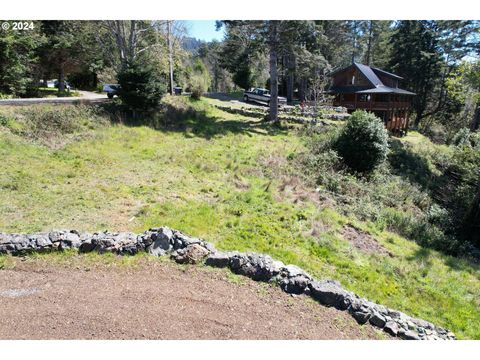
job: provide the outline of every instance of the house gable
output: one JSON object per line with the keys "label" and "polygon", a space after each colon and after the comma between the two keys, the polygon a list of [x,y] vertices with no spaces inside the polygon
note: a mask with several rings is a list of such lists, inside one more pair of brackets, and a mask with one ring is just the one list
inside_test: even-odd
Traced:
{"label": "house gable", "polygon": [[333,87],[347,87],[352,86],[369,88],[374,86],[365,75],[362,71],[360,71],[356,66],[352,65],[339,71],[333,74]]}

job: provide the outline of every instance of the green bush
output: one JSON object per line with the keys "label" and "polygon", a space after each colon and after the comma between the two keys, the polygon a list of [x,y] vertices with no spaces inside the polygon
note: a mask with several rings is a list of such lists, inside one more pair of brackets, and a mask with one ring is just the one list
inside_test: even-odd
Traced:
{"label": "green bush", "polygon": [[199,99],[208,90],[211,80],[210,76],[206,67],[204,63],[199,59],[197,59],[194,64],[192,68],[191,74],[188,83],[188,87],[191,93],[191,97],[195,99]]}
{"label": "green bush", "polygon": [[8,117],[2,114],[0,114],[0,126],[7,126],[9,122],[9,121]]}
{"label": "green bush", "polygon": [[467,128],[462,128],[455,134],[452,140],[452,144],[456,146],[461,146],[470,145],[470,130]]}
{"label": "green bush", "polygon": [[120,71],[118,75],[118,82],[121,87],[119,96],[123,103],[131,110],[142,112],[148,112],[158,107],[162,97],[166,92],[166,83],[157,70],[150,64],[138,61],[133,63],[128,64],[125,68]]}
{"label": "green bush", "polygon": [[392,230],[407,238],[413,239],[420,245],[425,247],[432,248],[452,254],[456,254],[459,253],[460,245],[454,237],[446,235],[438,226],[429,222],[428,213],[426,217],[417,215],[417,217],[409,213],[390,208],[385,208],[382,213],[382,216],[379,222],[384,222],[387,227]]}
{"label": "green bush", "polygon": [[355,111],[347,122],[336,142],[335,147],[339,154],[343,159],[347,166],[356,171],[365,173],[371,171],[385,161],[387,157],[389,149],[388,138],[388,133],[381,120],[376,117],[372,114],[364,111]]}

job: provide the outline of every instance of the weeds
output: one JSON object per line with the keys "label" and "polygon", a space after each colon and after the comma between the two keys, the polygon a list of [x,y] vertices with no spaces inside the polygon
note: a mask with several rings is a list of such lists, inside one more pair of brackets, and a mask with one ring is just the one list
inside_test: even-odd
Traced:
{"label": "weeds", "polygon": [[[194,109],[155,127],[145,123],[131,123],[121,118],[108,125],[121,111],[112,103],[105,118],[107,126],[100,125],[91,130],[92,137],[80,137],[59,148],[53,149],[42,146],[20,132],[0,131],[0,152],[3,167],[0,173],[0,232],[48,231],[54,228],[74,228],[86,231],[105,230],[141,232],[150,227],[165,225],[212,242],[220,249],[266,253],[283,262],[298,265],[319,279],[335,279],[359,295],[451,329],[461,338],[480,338],[480,317],[478,300],[480,296],[480,270],[467,261],[424,248],[389,230],[396,214],[383,214],[389,208],[415,218],[421,213],[436,225],[442,213],[429,212],[431,199],[419,184],[413,185],[403,177],[383,168],[370,179],[358,178],[346,171],[334,155],[319,148],[315,157],[309,157],[304,137],[293,131],[279,130],[249,118],[222,112],[209,105],[209,100],[191,101],[178,96],[171,101],[185,102],[183,106]],[[355,248],[341,236],[345,224],[351,224],[369,234],[393,255],[369,254]],[[318,129],[315,136],[329,140],[336,128]],[[120,260],[92,254],[92,262]],[[405,220],[405,234],[417,231],[409,221]],[[323,170],[323,182],[315,183],[319,165]],[[418,148],[423,146],[419,139],[409,135],[405,141],[418,140]],[[134,264],[136,256],[119,259]],[[304,167],[301,161],[310,161],[313,166]],[[10,114],[9,118],[17,118],[18,114]],[[308,176],[301,178],[304,168]]]}

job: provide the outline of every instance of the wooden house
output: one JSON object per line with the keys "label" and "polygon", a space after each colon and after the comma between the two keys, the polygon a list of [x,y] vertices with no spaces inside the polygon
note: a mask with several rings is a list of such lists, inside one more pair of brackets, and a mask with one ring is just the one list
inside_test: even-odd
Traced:
{"label": "wooden house", "polygon": [[334,95],[334,106],[341,106],[347,108],[348,112],[352,112],[359,109],[365,110],[373,113],[384,121],[386,128],[395,133],[403,134],[408,131],[409,117],[412,97],[416,95],[409,91],[399,88],[399,81],[403,79],[399,76],[380,69],[355,62],[349,66],[338,70],[331,73],[332,79],[332,85],[329,92]]}

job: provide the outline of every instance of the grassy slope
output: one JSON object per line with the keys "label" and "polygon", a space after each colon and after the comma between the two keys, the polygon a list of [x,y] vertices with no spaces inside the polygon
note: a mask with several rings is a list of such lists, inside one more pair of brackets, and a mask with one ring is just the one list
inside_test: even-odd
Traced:
{"label": "grassy slope", "polygon": [[[381,232],[366,224],[356,224],[374,235],[395,257],[385,257],[360,253],[338,234],[344,224],[355,220],[343,217],[329,207],[319,208],[307,198],[293,200],[279,190],[280,180],[275,168],[286,165],[286,158],[302,146],[300,139],[292,133],[271,131],[248,119],[218,111],[199,103],[197,107],[206,110],[208,118],[190,121],[185,131],[158,131],[145,127],[110,126],[95,130],[95,136],[70,144],[57,151],[28,142],[0,127],[0,155],[3,161],[0,176],[0,230],[6,232],[30,232],[55,228],[104,229],[142,231],[151,226],[167,225],[213,242],[221,249],[249,250],[267,253],[282,261],[299,265],[319,278],[333,278],[360,295],[452,329],[459,337],[480,339],[480,271],[463,262],[420,247],[414,243],[387,232]],[[321,230],[314,236],[310,235],[312,228]]]}

